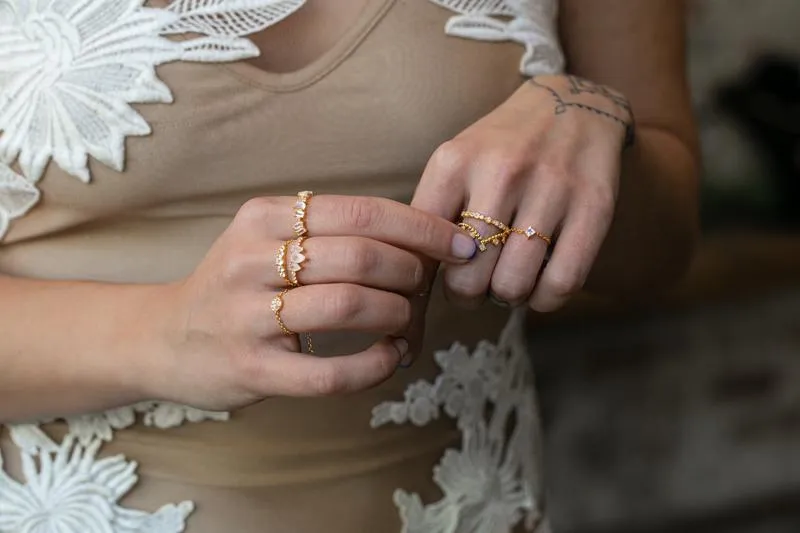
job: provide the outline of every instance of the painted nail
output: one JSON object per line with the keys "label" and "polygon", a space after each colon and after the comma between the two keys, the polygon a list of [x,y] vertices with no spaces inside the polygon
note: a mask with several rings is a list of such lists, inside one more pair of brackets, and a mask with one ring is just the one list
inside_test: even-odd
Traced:
{"label": "painted nail", "polygon": [[403,368],[407,368],[411,366],[413,359],[408,352],[409,346],[408,341],[402,338],[398,338],[393,341],[395,348],[400,355],[400,359],[398,363],[398,367]]}
{"label": "painted nail", "polygon": [[477,253],[477,246],[474,240],[469,236],[460,232],[456,232],[453,238],[452,245],[452,252],[453,256],[460,259],[469,260],[475,257]]}

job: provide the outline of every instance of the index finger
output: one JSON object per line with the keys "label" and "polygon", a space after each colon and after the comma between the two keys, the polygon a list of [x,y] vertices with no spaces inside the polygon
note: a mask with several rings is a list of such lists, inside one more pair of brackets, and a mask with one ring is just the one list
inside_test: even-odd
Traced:
{"label": "index finger", "polygon": [[450,221],[399,202],[383,198],[327,195],[313,197],[308,206],[307,222],[309,235],[318,236],[351,235],[370,238],[412,251],[419,252],[434,259],[451,263],[463,263],[474,257],[477,249],[473,239]]}

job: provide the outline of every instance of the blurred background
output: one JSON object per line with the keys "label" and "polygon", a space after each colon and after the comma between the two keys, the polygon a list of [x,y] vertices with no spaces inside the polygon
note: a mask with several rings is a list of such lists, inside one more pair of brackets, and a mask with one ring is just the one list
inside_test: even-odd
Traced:
{"label": "blurred background", "polygon": [[544,420],[549,512],[559,533],[800,533],[800,0],[690,0],[689,70],[704,152],[703,207],[704,242],[688,279],[670,295],[644,306],[633,307],[582,298],[558,315],[532,317],[531,334]]}

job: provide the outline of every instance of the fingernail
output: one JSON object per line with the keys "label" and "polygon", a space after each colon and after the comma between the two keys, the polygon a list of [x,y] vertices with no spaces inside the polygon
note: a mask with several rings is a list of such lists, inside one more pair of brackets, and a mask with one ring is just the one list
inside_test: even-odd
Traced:
{"label": "fingernail", "polygon": [[494,294],[490,292],[488,296],[491,302],[496,305],[500,307],[506,308],[510,307],[510,304],[504,300],[501,299],[494,295]]}
{"label": "fingernail", "polygon": [[401,368],[408,368],[412,362],[412,358],[408,356],[408,351],[409,345],[407,341],[402,338],[398,338],[393,341],[394,346],[400,355],[400,359],[397,365]]}
{"label": "fingernail", "polygon": [[453,256],[460,259],[469,260],[475,257],[477,250],[477,246],[474,240],[470,236],[457,231],[453,238],[452,245],[452,252]]}

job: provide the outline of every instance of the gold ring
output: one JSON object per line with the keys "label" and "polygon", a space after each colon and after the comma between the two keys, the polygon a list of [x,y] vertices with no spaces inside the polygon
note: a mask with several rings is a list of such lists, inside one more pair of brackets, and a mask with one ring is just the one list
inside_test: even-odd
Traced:
{"label": "gold ring", "polygon": [[[473,237],[477,244],[480,252],[486,252],[488,243],[494,246],[500,246],[506,243],[508,237],[511,233],[511,228],[504,223],[487,215],[473,211],[465,210],[461,212],[462,220],[458,225]],[[471,219],[478,220],[495,227],[500,231],[485,238],[474,226],[463,221],[465,219]]]}
{"label": "gold ring", "polygon": [[275,265],[279,275],[286,283],[287,285],[292,286],[291,280],[287,271],[287,252],[290,242],[288,240],[283,242],[276,252],[275,259]]}
{"label": "gold ring", "polygon": [[[283,296],[291,289],[288,288],[283,290],[275,296],[273,298],[271,302],[271,309],[278,325],[283,334],[289,336],[296,336],[297,334],[289,329],[282,320],[281,314],[284,304]],[[308,354],[314,354],[315,350],[311,334],[307,332],[304,335],[306,342],[306,349]]]}
{"label": "gold ring", "polygon": [[480,252],[486,252],[486,247],[483,242],[483,237],[477,229],[473,226],[465,222],[461,222],[456,225],[460,228],[464,230],[475,240],[477,245]]}
{"label": "gold ring", "polygon": [[308,233],[307,224],[307,211],[308,205],[313,194],[311,191],[302,191],[297,193],[297,200],[294,206],[294,213],[295,221],[293,228],[296,237],[303,237]]}
{"label": "gold ring", "polygon": [[481,221],[493,226],[497,228],[502,232],[506,232],[510,230],[510,227],[504,223],[487,215],[473,211],[465,210],[461,212],[461,219],[473,219]]}
{"label": "gold ring", "polygon": [[538,238],[543,241],[549,246],[553,245],[552,244],[552,237],[541,233],[536,230],[531,226],[524,229],[515,227],[511,227],[511,231],[526,237],[529,240],[533,238]]}
{"label": "gold ring", "polygon": [[281,314],[284,304],[283,296],[291,289],[284,289],[273,298],[271,304],[271,309],[274,315],[276,322],[283,333],[288,336],[293,336],[297,334],[287,328],[282,319]]}
{"label": "gold ring", "polygon": [[301,237],[287,242],[287,251],[285,257],[286,270],[288,275],[288,281],[292,287],[296,287],[300,286],[297,276],[299,271],[303,268],[303,264],[306,259],[305,251],[302,245],[306,238],[307,237]]}

